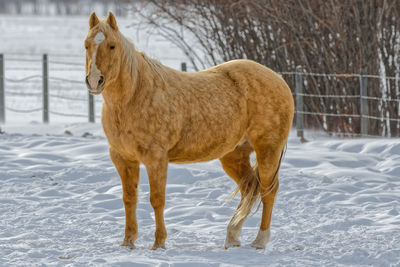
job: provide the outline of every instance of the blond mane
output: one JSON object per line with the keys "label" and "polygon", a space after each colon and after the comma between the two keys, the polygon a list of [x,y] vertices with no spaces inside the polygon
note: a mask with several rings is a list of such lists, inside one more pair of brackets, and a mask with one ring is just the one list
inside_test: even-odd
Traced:
{"label": "blond mane", "polygon": [[139,52],[142,54],[143,58],[147,63],[152,71],[159,75],[161,79],[165,82],[164,76],[165,74],[164,68],[165,68],[159,60],[149,57],[148,55],[141,51],[139,51],[135,48],[134,44],[121,33],[119,32],[120,39],[122,44],[123,52],[123,56],[127,65],[131,72],[133,80],[135,80],[137,74],[136,69],[137,71],[138,64],[137,53]]}
{"label": "blond mane", "polygon": [[165,82],[164,76],[165,74],[165,66],[158,60],[154,58],[148,56],[143,52],[142,51],[143,58],[148,64],[151,69],[160,76],[161,79]]}
{"label": "blond mane", "polygon": [[123,34],[119,32],[120,39],[122,44],[123,52],[123,57],[127,66],[131,73],[133,80],[136,80],[138,62],[137,61],[137,57],[136,53],[137,51],[133,43],[126,38]]}

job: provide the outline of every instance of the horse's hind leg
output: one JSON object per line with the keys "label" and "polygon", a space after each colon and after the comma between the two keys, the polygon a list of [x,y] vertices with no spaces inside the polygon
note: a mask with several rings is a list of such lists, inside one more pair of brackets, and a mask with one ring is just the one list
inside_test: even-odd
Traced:
{"label": "horse's hind leg", "polygon": [[225,248],[240,246],[239,236],[240,236],[242,226],[252,207],[258,196],[258,183],[253,169],[250,164],[250,155],[253,150],[252,146],[246,141],[244,144],[240,145],[233,151],[220,158],[222,165],[226,173],[238,184],[238,188],[241,194],[241,200],[238,207],[227,228],[227,232],[225,244]]}
{"label": "horse's hind leg", "polygon": [[258,234],[257,236],[250,246],[252,246],[258,249],[264,249],[270,238],[270,228],[272,212],[276,195],[279,187],[278,172],[280,165],[281,157],[284,146],[284,140],[268,138],[260,138],[257,140],[252,141],[256,152],[258,167],[258,172],[260,183],[260,195],[263,206],[261,222]]}

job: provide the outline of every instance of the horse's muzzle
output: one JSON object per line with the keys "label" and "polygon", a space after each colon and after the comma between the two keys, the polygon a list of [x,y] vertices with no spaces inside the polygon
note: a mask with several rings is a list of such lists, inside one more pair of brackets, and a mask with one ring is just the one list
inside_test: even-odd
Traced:
{"label": "horse's muzzle", "polygon": [[90,75],[90,74],[86,76],[85,82],[90,93],[94,95],[100,94],[103,91],[104,87],[104,78],[101,74],[101,76]]}

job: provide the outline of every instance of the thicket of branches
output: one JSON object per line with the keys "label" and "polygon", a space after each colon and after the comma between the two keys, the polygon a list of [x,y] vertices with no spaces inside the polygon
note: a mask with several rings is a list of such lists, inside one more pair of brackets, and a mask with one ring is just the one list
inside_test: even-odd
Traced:
{"label": "thicket of branches", "polygon": [[[320,73],[360,73],[361,68],[368,74],[400,77],[400,5],[398,0],[354,0],[350,1],[332,0],[224,0],[186,0],[174,1],[146,0],[146,6],[136,10],[147,26],[151,26],[182,49],[196,69],[200,69],[233,59],[242,58],[252,59],[277,71],[294,71],[299,64],[306,72]],[[345,78],[305,76],[305,89],[307,94],[338,95],[360,95],[359,78]],[[360,114],[360,99],[324,98],[309,98],[305,99],[305,110],[310,112]],[[306,116],[306,127],[322,128],[328,132],[360,133],[359,118],[312,116]],[[399,99],[399,81],[370,78],[368,82],[368,95],[381,98]],[[399,118],[399,103],[393,101],[377,100],[369,100],[369,115],[385,118]],[[399,136],[400,127],[398,122],[385,120],[370,120],[369,134]],[[295,77],[283,75],[293,90]]]}

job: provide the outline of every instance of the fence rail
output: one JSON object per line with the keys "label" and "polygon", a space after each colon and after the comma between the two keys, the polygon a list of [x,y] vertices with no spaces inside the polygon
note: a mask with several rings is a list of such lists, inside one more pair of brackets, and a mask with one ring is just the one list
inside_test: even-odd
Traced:
{"label": "fence rail", "polygon": [[[298,137],[304,138],[304,131],[307,124],[305,120],[309,116],[316,117],[323,121],[332,118],[346,119],[351,124],[360,124],[356,128],[361,130],[357,132],[351,131],[342,133],[323,128],[329,134],[342,134],[348,136],[372,136],[367,129],[371,121],[394,122],[400,127],[400,114],[381,115],[371,114],[369,107],[369,101],[375,101],[380,105],[387,103],[398,105],[400,111],[400,95],[384,97],[371,96],[367,94],[368,80],[374,79],[385,80],[395,82],[399,88],[399,76],[393,77],[366,74],[362,71],[358,73],[337,73],[329,74],[304,72],[299,65],[294,72],[279,72],[282,76],[294,79],[295,87],[293,94],[296,102],[295,117],[295,123]],[[13,66],[6,69],[12,71],[26,71],[29,75],[19,78],[13,78],[5,77],[4,55],[0,53],[0,122],[4,123],[6,119],[6,111],[18,113],[25,113],[42,112],[43,122],[48,123],[51,115],[82,118],[87,117],[89,122],[93,122],[100,117],[95,115],[95,104],[102,102],[88,93],[86,97],[75,95],[65,95],[55,92],[51,82],[61,82],[73,86],[80,86],[85,87],[84,81],[57,76],[57,71],[64,71],[68,73],[84,70],[73,68],[79,66],[84,67],[83,63],[71,61],[71,57],[64,55],[70,60],[64,61],[54,56],[42,55],[42,59],[32,58],[18,58],[14,55],[6,60],[12,62],[20,62],[30,64],[42,63],[42,66]],[[307,93],[307,77],[317,77],[325,79],[335,79],[354,78],[359,79],[359,93],[347,95],[345,91],[331,94],[325,89],[325,93]],[[359,113],[352,110],[335,110],[331,108],[327,110],[322,108],[310,109],[307,102],[311,99],[322,102],[328,99],[336,99],[336,101],[352,101],[359,106]],[[52,110],[50,104],[50,98],[69,101],[87,102],[88,114],[81,114],[64,110]],[[41,98],[41,107],[17,108],[9,105],[5,100],[6,96],[15,97],[32,97]],[[5,87],[5,83],[14,85],[32,83],[41,83],[42,92],[21,92]],[[181,70],[186,72],[187,68],[186,62],[181,62]],[[34,73],[39,71],[43,73]]]}

